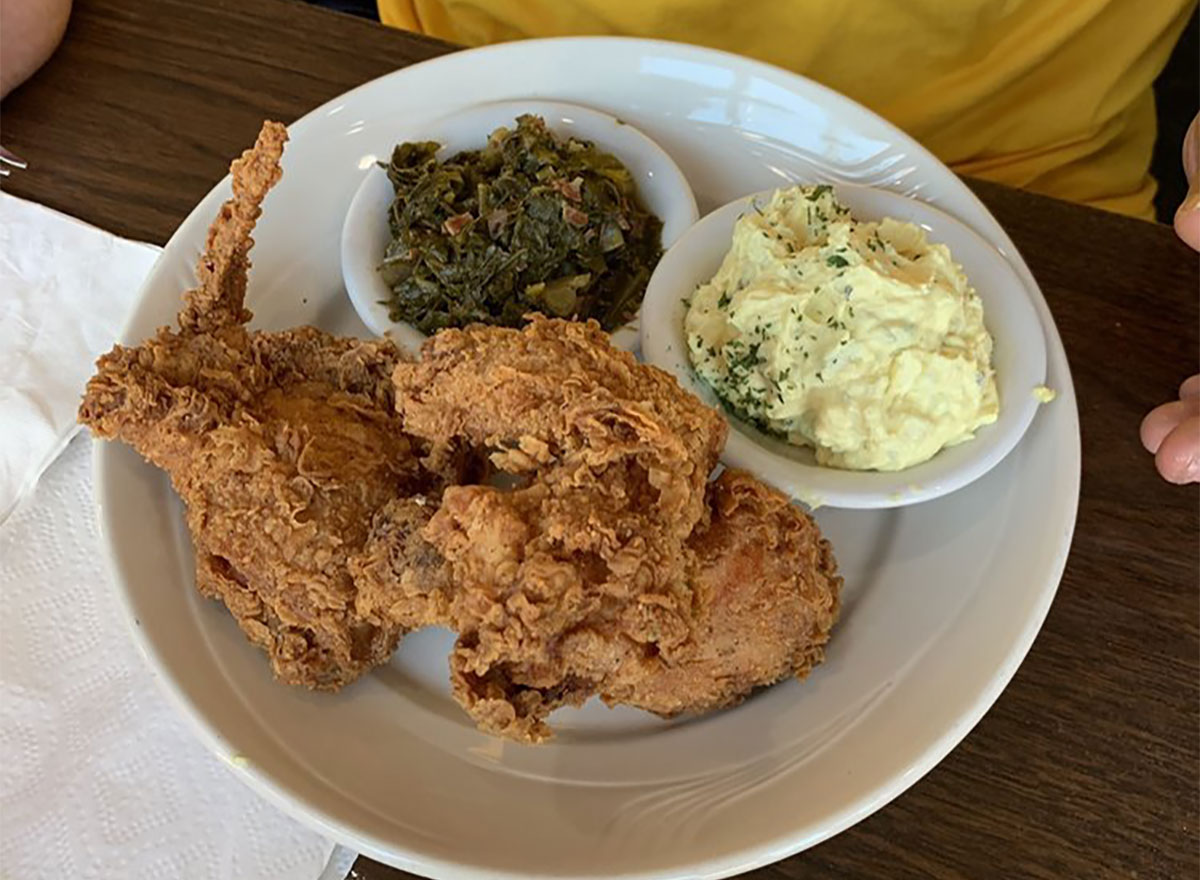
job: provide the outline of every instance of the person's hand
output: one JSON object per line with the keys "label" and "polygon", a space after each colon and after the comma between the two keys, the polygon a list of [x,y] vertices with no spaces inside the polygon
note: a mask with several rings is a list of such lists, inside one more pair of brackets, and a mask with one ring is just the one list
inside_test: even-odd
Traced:
{"label": "person's hand", "polygon": [[1200,172],[1200,116],[1199,112],[1191,123],[1184,140],[1182,157],[1185,174],[1190,186],[1186,197],[1177,210],[1174,220],[1175,230],[1182,240],[1194,249],[1200,251]]}
{"label": "person's hand", "polygon": [[1154,455],[1157,469],[1164,479],[1177,484],[1200,482],[1200,375],[1195,375],[1184,382],[1179,389],[1179,399],[1156,408],[1147,415],[1141,426],[1141,440],[1146,449]]}
{"label": "person's hand", "polygon": [[[1143,445],[1155,458],[1156,467],[1163,478],[1177,484],[1200,482],[1200,375],[1195,375],[1183,382],[1179,390],[1179,399],[1159,406],[1150,412],[1142,422],[1140,432]],[[1200,250],[1200,114],[1196,115],[1190,126],[1183,145],[1183,163],[1189,186],[1187,197],[1176,212],[1174,223],[1177,235],[1193,249]]]}

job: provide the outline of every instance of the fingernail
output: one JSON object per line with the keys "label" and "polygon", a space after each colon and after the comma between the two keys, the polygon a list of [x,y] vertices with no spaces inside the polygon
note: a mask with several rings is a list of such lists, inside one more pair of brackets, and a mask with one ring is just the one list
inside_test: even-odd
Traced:
{"label": "fingernail", "polygon": [[1200,210],[1200,192],[1192,191],[1179,207],[1177,212],[1177,216],[1193,212]]}

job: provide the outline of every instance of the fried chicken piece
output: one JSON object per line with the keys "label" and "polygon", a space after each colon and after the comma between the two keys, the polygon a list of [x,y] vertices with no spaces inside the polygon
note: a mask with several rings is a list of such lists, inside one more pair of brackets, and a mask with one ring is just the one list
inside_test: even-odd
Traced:
{"label": "fried chicken piece", "polygon": [[838,613],[841,582],[829,542],[821,536],[813,520],[781,494],[744,472],[726,469],[710,486],[707,498],[712,517],[689,537],[687,545],[693,557],[690,581],[694,596],[694,614],[687,640],[621,663],[602,685],[601,694],[608,704],[629,704],[664,716],[707,711],[736,704],[754,689],[793,676],[803,678],[824,659],[824,648]]}
{"label": "fried chicken piece", "polygon": [[[254,148],[232,165],[233,194],[213,223],[197,271],[199,287],[186,293],[178,330],[162,328],[155,337],[134,348],[118,346],[100,358],[81,405],[78,418],[99,437],[122,440],[167,473],[187,508],[186,520],[194,541],[197,586],[204,595],[223,600],[249,639],[268,653],[277,678],[319,689],[337,689],[389,657],[403,628],[393,621],[371,621],[355,607],[358,590],[347,563],[365,544],[374,517],[418,491],[436,495],[439,483],[420,467],[412,442],[402,430],[390,376],[401,358],[393,344],[337,338],[310,327],[274,333],[250,332],[243,325],[252,317],[244,304],[252,232],[263,198],[280,176],[279,162],[287,132],[282,125],[266,122]],[[418,518],[427,521],[433,510],[414,506]]]}
{"label": "fried chicken piece", "polygon": [[456,628],[461,633],[450,662],[454,695],[484,731],[534,743],[552,735],[545,716],[562,705],[578,705],[596,693],[611,705],[628,704],[666,716],[709,711],[738,703],[751,691],[792,675],[803,678],[821,659],[838,611],[841,582],[831,548],[810,518],[781,494],[745,473],[726,470],[708,488],[707,513],[678,554],[678,592],[616,595],[568,561],[539,558],[535,575],[528,564],[529,550],[542,540],[532,508],[481,487],[452,487],[425,533],[450,562],[456,586],[439,593],[428,621]]}
{"label": "fried chicken piece", "polygon": [[382,628],[399,625],[401,629],[407,630],[450,621],[449,603],[453,594],[453,584],[443,558],[422,535],[437,507],[438,499],[418,494],[408,498],[395,499],[375,514],[368,539],[361,552],[352,557],[349,565],[358,590],[356,608],[365,619]]}
{"label": "fried chicken piece", "polygon": [[[744,474],[725,474],[709,487],[708,478],[726,434],[724,421],[664,373],[614,349],[595,326],[537,318],[522,331],[485,327],[442,332],[427,343],[420,363],[397,365],[395,380],[406,429],[431,444],[433,460],[475,449],[522,483],[510,492],[482,485],[446,488],[441,507],[421,533],[445,560],[451,575],[431,591],[416,583],[386,613],[408,625],[436,622],[460,633],[450,664],[455,696],[484,731],[533,743],[551,736],[545,717],[560,705],[578,705],[594,694],[668,715],[725,706],[789,673],[804,674],[818,658],[836,614],[840,583],[830,550],[809,518],[776,493]],[[368,551],[381,560],[390,552],[369,542]],[[412,550],[398,545],[394,557],[406,560]],[[374,574],[387,581],[386,565]]]}
{"label": "fried chicken piece", "polygon": [[597,323],[554,320],[535,315],[523,329],[502,331],[481,325],[439,332],[425,344],[420,362],[399,364],[394,375],[398,402],[407,430],[429,442],[434,464],[461,454],[464,447],[487,455],[492,466],[505,473],[552,479],[558,493],[578,487],[601,489],[608,498],[604,511],[562,510],[559,515],[577,520],[566,524],[580,532],[607,522],[612,544],[628,540],[628,529],[644,527],[678,536],[688,535],[702,514],[705,485],[723,447],[728,427],[720,415],[683,390],[669,373],[637,362],[631,354],[615,349]]}

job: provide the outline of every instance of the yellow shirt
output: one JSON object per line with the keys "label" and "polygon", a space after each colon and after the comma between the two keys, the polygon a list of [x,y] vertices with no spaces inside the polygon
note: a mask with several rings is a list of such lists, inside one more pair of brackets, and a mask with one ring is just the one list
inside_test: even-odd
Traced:
{"label": "yellow shirt", "polygon": [[958,172],[1151,219],[1155,184],[1148,171],[1155,135],[1155,112],[1151,88],[1189,16],[1195,0],[705,0],[378,0],[382,22],[466,45],[478,45],[530,37],[599,34],[653,37],[714,47],[757,58],[803,74],[857,100],[910,133]]}

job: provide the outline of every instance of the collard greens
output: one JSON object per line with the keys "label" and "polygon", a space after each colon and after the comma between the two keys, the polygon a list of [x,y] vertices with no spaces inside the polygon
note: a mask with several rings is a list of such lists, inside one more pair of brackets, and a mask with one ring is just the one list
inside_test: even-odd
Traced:
{"label": "collard greens", "polygon": [[650,273],[661,255],[661,222],[640,205],[632,175],[616,158],[579,139],[558,140],[537,116],[519,116],[515,129],[497,129],[483,149],[461,152],[441,163],[436,158],[440,145],[431,141],[397,145],[386,169],[396,195],[390,210],[391,240],[379,271],[392,292],[387,302],[392,320],[407,322],[426,333],[476,322],[518,327],[526,314],[536,311],[559,317],[594,318],[609,331],[630,320],[640,305]]}

